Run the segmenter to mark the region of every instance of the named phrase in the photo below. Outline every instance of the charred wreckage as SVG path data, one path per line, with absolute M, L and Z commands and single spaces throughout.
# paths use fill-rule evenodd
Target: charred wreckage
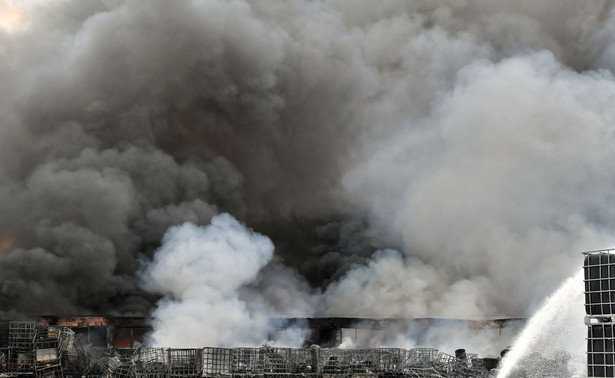
M 92 330 L 102 329 L 113 330 L 112 322 L 104 318 L 76 318 L 59 325 L 44 319 L 37 321 L 0 321 L 0 377 L 131 377 L 148 378 L 181 377 L 276 378 L 331 378 L 340 377 L 369 378 L 436 377 L 491 377 L 497 375 L 498 358 L 481 358 L 462 349 L 455 351 L 455 355 L 446 354 L 435 348 L 414 348 L 410 349 L 390 348 L 342 349 L 335 347 L 322 347 L 316 344 L 303 348 L 279 348 L 266 345 L 256 348 L 239 347 L 235 348 L 206 347 L 202 348 L 163 348 L 145 347 L 134 340 L 144 334 L 145 329 L 139 329 L 139 319 L 132 319 L 133 327 L 126 328 L 119 338 L 109 337 L 97 346 L 96 339 L 102 340 Z M 549 360 L 534 356 L 534 360 L 525 363 L 537 365 L 543 374 L 531 376 L 567 376 L 566 358 Z M 106 336 L 118 331 L 117 327 Z

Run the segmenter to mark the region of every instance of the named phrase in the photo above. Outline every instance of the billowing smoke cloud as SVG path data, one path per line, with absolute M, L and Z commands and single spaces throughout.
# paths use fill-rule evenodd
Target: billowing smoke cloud
M 151 336 L 153 345 L 177 347 L 211 345 L 231 346 L 247 343 L 258 345 L 266 339 L 269 326 L 269 317 L 275 313 L 273 309 L 254 311 L 250 307 L 252 300 L 248 303 L 240 298 L 239 289 L 256 281 L 260 270 L 272 260 L 274 247 L 269 239 L 246 229 L 227 213 L 213 218 L 210 225 L 204 228 L 189 223 L 171 228 L 165 235 L 162 246 L 156 253 L 154 259 L 142 274 L 143 282 L 147 289 L 166 295 L 152 315 L 154 319 L 154 331 Z
M 613 138 L 615 87 L 615 19 L 609 2 L 545 1 L 477 1 L 453 4 L 447 1 L 263 1 L 61 0 L 32 4 L 20 10 L 19 25 L 0 31 L 0 207 L 0 308 L 15 313 L 70 313 L 147 314 L 162 295 L 181 295 L 149 276 L 154 293 L 143 291 L 137 277 L 142 261 L 156 263 L 172 247 L 161 242 L 167 229 L 191 221 L 198 235 L 218 213 L 226 212 L 274 243 L 267 259 L 256 261 L 232 287 L 249 314 L 271 311 L 276 315 L 417 316 L 473 317 L 526 315 L 581 263 L 579 251 L 613 243 L 614 203 Z M 166 241 L 173 241 L 183 228 L 173 228 Z M 158 311 L 179 299 L 171 296 Z M 256 235 L 244 230 L 235 235 Z
M 471 317 L 477 314 L 489 314 L 484 311 L 490 307 L 483 294 L 490 285 L 486 279 L 451 280 L 442 271 L 426 265 L 419 260 L 405 259 L 395 250 L 377 251 L 368 265 L 355 268 L 349 272 L 338 282 L 333 283 L 327 288 L 326 297 L 327 312 L 339 316 L 351 316 L 355 314 L 363 314 L 376 318 L 395 317 L 399 318 L 428 317 L 434 314 L 442 315 L 453 314 L 463 318 Z
M 547 295 L 562 276 L 570 273 L 579 260 L 578 250 L 611 240 L 613 213 L 606 203 L 613 201 L 611 184 L 596 185 L 596 180 L 614 175 L 611 162 L 612 126 L 615 120 L 607 104 L 614 100 L 615 86 L 610 73 L 604 71 L 584 74 L 574 73 L 558 64 L 550 53 L 537 53 L 528 56 L 506 59 L 496 64 L 485 61 L 476 62 L 459 71 L 455 89 L 434 108 L 432 116 L 420 120 L 383 141 L 367 163 L 348 176 L 348 186 L 363 200 L 367 197 L 376 199 L 373 213 L 385 227 L 399 233 L 408 254 L 419 258 L 442 274 L 439 280 L 445 284 L 449 293 L 460 283 L 468 296 L 463 302 L 475 303 L 474 294 L 483 295 L 483 310 L 493 314 L 524 314 L 524 307 L 539 295 Z M 388 191 L 376 192 L 374 186 L 387 187 Z M 410 271 L 417 266 L 411 264 L 407 276 L 417 276 Z

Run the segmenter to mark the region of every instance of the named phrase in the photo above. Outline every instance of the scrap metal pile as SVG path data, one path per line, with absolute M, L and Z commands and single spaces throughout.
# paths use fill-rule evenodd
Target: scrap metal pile
M 454 356 L 443 353 L 434 348 L 414 348 L 409 350 L 396 348 L 348 349 L 310 347 L 306 348 L 274 348 L 266 345 L 258 348 L 226 348 L 208 347 L 196 349 L 153 348 L 147 347 L 125 349 L 85 346 L 75 343 L 75 335 L 71 328 L 12 321 L 5 330 L 0 330 L 1 339 L 0 350 L 0 377 L 16 377 L 29 376 L 50 378 L 56 377 L 162 378 L 183 377 L 276 378 L 289 377 L 321 378 L 350 377 L 378 378 L 427 377 L 489 377 L 495 359 L 481 359 L 462 350 Z
M 40 377 L 58 377 L 62 376 L 63 365 L 74 355 L 74 332 L 68 328 L 64 327 L 38 325 L 33 322 L 10 322 L 7 330 L 3 330 L 0 334 L 3 335 L 0 346 L 0 373 L 5 375 L 30 374 L 35 374 Z

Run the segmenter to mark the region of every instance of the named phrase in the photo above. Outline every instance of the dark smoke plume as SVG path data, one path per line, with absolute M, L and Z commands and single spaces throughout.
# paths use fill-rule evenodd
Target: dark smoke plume
M 614 165 L 615 19 L 610 2 L 546 1 L 382 1 L 100 0 L 59 0 L 6 7 L 21 12 L 12 26 L 0 30 L 0 309 L 10 314 L 70 313 L 149 314 L 157 300 L 171 290 L 144 280 L 161 252 L 172 248 L 161 242 L 167 229 L 190 221 L 198 231 L 220 213 L 228 213 L 246 226 L 245 233 L 270 237 L 276 251 L 235 285 L 232 297 L 247 306 L 247 313 L 364 316 L 525 316 L 579 264 L 578 252 L 613 242 L 615 175 Z

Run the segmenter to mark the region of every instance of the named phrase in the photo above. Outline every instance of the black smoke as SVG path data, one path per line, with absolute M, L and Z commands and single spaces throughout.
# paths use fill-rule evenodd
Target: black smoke
M 0 308 L 15 313 L 73 313 L 148 314 L 157 297 L 140 289 L 137 274 L 143 262 L 151 259 L 168 227 L 188 222 L 207 226 L 214 215 L 226 212 L 274 241 L 276 256 L 253 289 L 276 284 L 273 276 L 294 277 L 302 291 L 326 293 L 313 313 L 367 316 L 486 315 L 522 316 L 571 271 L 578 252 L 612 240 L 614 172 L 612 167 L 615 82 L 614 17 L 608 2 L 545 1 L 473 2 L 407 1 L 221 1 L 62 0 L 25 7 L 25 23 L 0 35 L 0 247 Z

